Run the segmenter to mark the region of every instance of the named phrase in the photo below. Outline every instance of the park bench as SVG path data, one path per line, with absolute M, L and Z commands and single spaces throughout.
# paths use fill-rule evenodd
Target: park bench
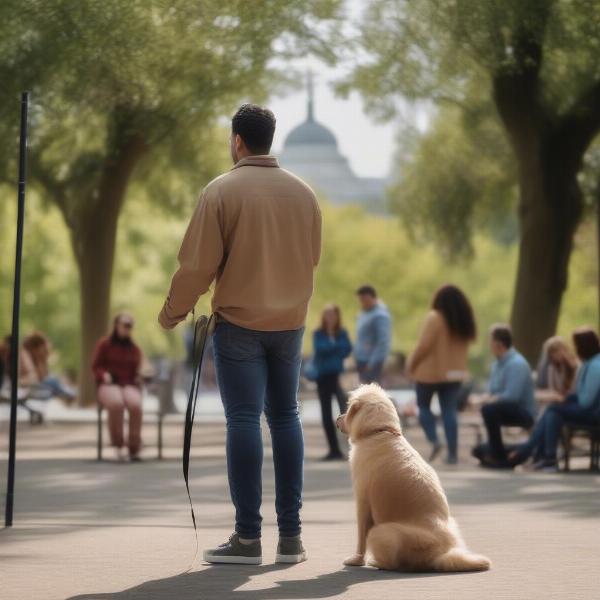
M 144 410 L 143 414 L 144 422 L 148 416 L 154 417 L 157 427 L 157 459 L 163 459 L 163 424 L 165 415 L 173 410 L 173 397 L 175 385 L 176 368 L 174 364 L 164 359 L 157 359 L 154 363 L 154 375 L 144 379 L 144 393 L 150 393 L 156 396 L 158 400 L 156 410 L 150 411 Z M 97 403 L 97 461 L 103 461 L 103 419 L 102 417 L 104 410 L 100 403 Z
M 37 386 L 30 386 L 26 387 L 19 387 L 17 393 L 17 406 L 22 408 L 28 411 L 30 423 L 34 425 L 43 423 L 44 419 L 44 414 L 39 410 L 31 405 L 31 401 L 45 401 L 49 400 L 51 396 L 50 392 L 42 389 Z M 11 394 L 10 387 L 5 385 L 0 390 L 0 403 L 5 404 L 10 404 L 11 400 Z
M 564 450 L 564 471 L 568 472 L 570 469 L 570 463 L 573 447 L 573 438 L 577 436 L 589 439 L 590 445 L 590 471 L 595 471 L 600 470 L 600 424 L 594 425 L 586 425 L 564 424 L 562 431 L 562 442 Z

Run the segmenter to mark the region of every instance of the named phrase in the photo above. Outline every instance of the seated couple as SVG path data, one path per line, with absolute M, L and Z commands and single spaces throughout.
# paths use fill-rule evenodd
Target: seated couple
M 496 359 L 491 372 L 488 397 L 489 403 L 482 406 L 482 415 L 488 434 L 489 445 L 474 449 L 474 455 L 481 460 L 483 466 L 494 468 L 512 468 L 534 456 L 534 469 L 548 471 L 557 470 L 557 448 L 563 423 L 590 424 L 600 424 L 600 342 L 596 333 L 588 328 L 577 329 L 573 335 L 573 341 L 581 366 L 578 370 L 578 360 L 562 338 L 552 338 L 545 344 L 545 354 L 548 365 L 548 388 L 545 395 L 555 402 L 548 407 L 533 429 L 528 441 L 507 451 L 502 441 L 501 426 L 519 426 L 529 430 L 534 424 L 535 408 L 533 378 L 527 360 L 513 348 L 510 329 L 504 325 L 496 325 L 491 330 L 491 347 Z

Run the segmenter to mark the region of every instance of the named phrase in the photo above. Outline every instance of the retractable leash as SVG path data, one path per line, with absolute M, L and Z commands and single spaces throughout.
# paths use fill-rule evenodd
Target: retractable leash
M 198 555 L 199 545 L 196 520 L 189 485 L 189 472 L 190 454 L 192 433 L 199 388 L 202 364 L 207 339 L 214 325 L 214 314 L 209 317 L 201 315 L 197 320 L 194 326 L 193 349 L 193 373 L 186 412 L 184 434 L 182 463 L 183 467 L 183 474 L 190 506 L 193 525 L 195 534 L 196 546 L 195 552 L 189 567 L 186 572 L 190 571 Z

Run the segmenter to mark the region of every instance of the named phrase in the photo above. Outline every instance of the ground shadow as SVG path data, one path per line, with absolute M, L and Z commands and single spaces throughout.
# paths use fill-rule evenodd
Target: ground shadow
M 244 590 L 239 589 L 255 577 L 274 572 L 287 570 L 291 565 L 273 565 L 257 566 L 224 565 L 209 567 L 199 571 L 146 582 L 134 587 L 116 593 L 87 594 L 70 597 L 66 600 L 198 600 L 198 598 L 217 598 L 221 600 L 303 600 L 334 597 L 342 594 L 355 585 L 384 580 L 430 577 L 451 576 L 456 574 L 438 573 L 407 573 L 380 571 L 372 568 L 346 568 L 323 574 L 313 578 L 276 581 L 274 587 L 264 589 Z

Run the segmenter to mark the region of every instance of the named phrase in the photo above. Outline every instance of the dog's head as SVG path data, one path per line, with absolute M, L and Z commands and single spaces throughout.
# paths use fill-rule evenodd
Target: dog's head
M 401 435 L 401 426 L 397 411 L 393 403 L 386 395 L 382 388 L 378 384 L 361 385 L 351 393 L 347 412 L 339 417 L 337 421 L 337 427 L 353 441 L 384 431 L 397 435 Z

